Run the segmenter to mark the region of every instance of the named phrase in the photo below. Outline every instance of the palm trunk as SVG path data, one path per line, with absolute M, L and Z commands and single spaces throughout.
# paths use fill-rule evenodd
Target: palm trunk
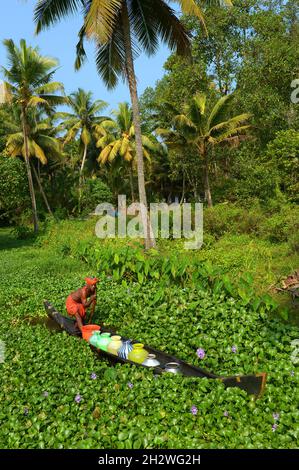
M 39 228 L 36 201 L 31 170 L 29 159 L 28 135 L 27 133 L 26 110 L 25 106 L 23 106 L 22 109 L 22 121 L 23 133 L 25 148 L 25 161 L 27 173 L 29 188 L 32 206 L 32 210 L 34 227 L 34 233 L 38 233 Z
M 88 146 L 86 145 L 84 145 L 84 152 L 81 166 L 79 176 L 79 196 L 78 207 L 79 213 L 81 213 L 81 205 L 82 195 L 83 177 L 83 173 L 87 155 Z
M 205 200 L 207 201 L 208 207 L 212 207 L 213 205 L 210 187 L 209 178 L 209 163 L 207 155 L 206 155 L 204 159 L 204 184 Z
M 53 216 L 53 213 L 51 209 L 47 198 L 42 186 L 40 179 L 36 170 L 33 164 L 32 166 L 34 175 L 38 184 L 41 194 L 45 203 L 47 209 L 50 215 Z
M 181 205 L 184 201 L 185 195 L 185 172 L 183 168 L 183 183 L 182 192 L 181 201 Z
M 137 90 L 137 86 L 133 59 L 130 24 L 126 2 L 123 2 L 122 18 L 126 57 L 126 71 L 129 87 L 132 105 L 134 129 L 135 129 L 136 150 L 137 160 L 138 186 L 139 192 L 139 199 L 141 207 L 141 215 L 142 223 L 144 228 L 145 244 L 146 250 L 154 246 L 155 246 L 155 240 L 153 235 L 149 218 L 146 192 L 145 188 L 144 165 L 141 128 L 140 113 Z
M 83 158 L 80 170 L 80 179 L 82 180 L 84 168 L 86 160 L 88 147 L 86 144 L 84 147 L 84 151 Z
M 130 175 L 130 179 L 131 195 L 132 203 L 136 202 L 135 201 L 134 184 L 133 166 L 133 160 L 130 164 L 130 169 L 129 171 Z

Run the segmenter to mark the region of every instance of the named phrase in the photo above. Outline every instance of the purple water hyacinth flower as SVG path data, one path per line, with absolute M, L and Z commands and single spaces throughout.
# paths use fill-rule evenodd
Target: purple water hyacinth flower
M 79 403 L 81 402 L 82 398 L 80 394 L 77 394 L 75 398 L 76 403 L 80 404 Z
M 272 426 L 272 430 L 274 433 L 277 429 L 278 425 L 277 424 L 273 424 Z
M 129 382 L 128 385 L 129 388 L 132 389 L 134 385 L 133 384 Z
M 197 407 L 193 405 L 191 408 L 191 412 L 194 416 L 197 415 L 198 411 Z
M 26 417 L 29 413 L 29 410 L 26 406 L 26 408 L 24 408 L 24 414 Z
M 280 417 L 280 414 L 278 413 L 273 413 L 273 417 L 274 421 L 278 421 Z
M 229 417 L 229 412 L 228 411 L 224 411 L 224 415 L 225 417 Z
M 292 377 L 296 374 L 295 373 L 294 371 L 291 371 L 290 374 Z
M 237 351 L 237 347 L 236 346 L 232 346 L 232 348 L 231 349 L 233 353 L 236 353 Z
M 197 355 L 199 359 L 204 359 L 204 358 L 206 354 L 204 350 L 205 349 L 200 348 L 198 349 L 197 350 Z
M 44 397 L 48 397 L 49 395 L 50 394 L 46 391 L 43 393 Z
M 96 373 L 92 373 L 90 377 L 92 380 L 96 380 L 97 378 L 97 377 Z

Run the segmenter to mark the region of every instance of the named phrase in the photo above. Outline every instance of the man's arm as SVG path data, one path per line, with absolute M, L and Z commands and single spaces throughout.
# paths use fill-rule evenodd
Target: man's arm
M 93 295 L 91 296 L 89 301 L 88 301 L 85 293 L 83 292 L 81 296 L 81 302 L 84 308 L 88 308 L 96 299 L 96 295 Z

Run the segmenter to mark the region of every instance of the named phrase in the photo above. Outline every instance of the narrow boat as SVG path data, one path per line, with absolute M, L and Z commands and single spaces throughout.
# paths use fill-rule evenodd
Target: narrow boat
M 259 373 L 250 375 L 230 376 L 225 377 L 214 374 L 203 369 L 189 364 L 184 361 L 164 352 L 155 349 L 149 346 L 145 345 L 145 349 L 151 354 L 155 355 L 161 366 L 152 368 L 155 374 L 160 374 L 165 373 L 163 366 L 169 363 L 175 363 L 179 364 L 180 371 L 184 376 L 213 379 L 217 379 L 223 382 L 226 387 L 237 387 L 258 398 L 262 395 L 265 388 L 267 373 Z M 80 330 L 75 325 L 75 321 L 60 314 L 50 302 L 44 300 L 44 305 L 48 316 L 70 335 L 78 337 L 82 337 Z M 137 366 L 146 367 L 142 365 L 98 349 L 91 345 L 91 349 L 100 357 L 104 357 L 112 363 L 125 363 Z M 107 332 L 116 335 L 115 331 L 105 328 L 101 328 L 101 332 Z M 122 337 L 122 341 L 128 338 Z M 138 341 L 132 341 L 133 344 Z

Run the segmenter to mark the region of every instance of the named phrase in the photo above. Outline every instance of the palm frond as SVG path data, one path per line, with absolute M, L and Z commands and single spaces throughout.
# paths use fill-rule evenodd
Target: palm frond
M 131 152 L 129 150 L 125 153 L 124 158 L 124 160 L 127 162 L 132 162 L 132 161 L 134 158 Z
M 43 99 L 45 99 L 48 103 L 49 106 L 55 107 L 61 105 L 65 105 L 66 103 L 66 97 L 53 95 L 43 95 Z
M 130 144 L 130 140 L 128 138 L 124 137 L 121 142 L 121 146 L 119 150 L 119 153 L 121 157 L 125 157 L 125 156 L 128 151 L 129 146 Z
M 36 32 L 37 34 L 43 29 L 48 27 L 63 18 L 71 14 L 73 14 L 84 4 L 84 0 L 39 0 L 35 8 L 34 15 L 34 20 L 36 24 Z
M 234 94 L 229 94 L 231 95 L 226 95 L 221 97 L 215 104 L 211 112 L 207 122 L 207 126 L 209 129 L 213 127 L 223 121 L 226 117 L 231 103 L 234 98 Z
M 85 33 L 87 37 L 95 39 L 101 45 L 106 44 L 110 39 L 113 34 L 116 26 L 117 28 L 117 23 L 122 6 L 123 0 L 93 0 L 89 5 L 87 13 L 85 17 Z
M 187 116 L 183 114 L 181 114 L 174 117 L 172 123 L 173 121 L 174 126 L 180 129 L 184 128 L 188 128 L 193 131 L 193 130 L 196 131 L 196 127 L 192 120 Z
M 34 150 L 35 156 L 43 165 L 47 163 L 47 159 L 45 154 L 42 148 L 33 140 L 32 141 L 32 146 Z
M 38 96 L 32 96 L 29 101 L 27 105 L 29 107 L 35 107 L 40 106 L 49 107 L 49 105 L 48 101 Z
M 96 55 L 96 66 L 99 74 L 102 78 L 108 89 L 113 89 L 117 86 L 119 78 L 122 75 L 125 80 L 126 78 L 126 54 L 125 43 L 123 35 L 123 31 L 121 27 L 114 30 L 109 39 L 105 44 L 97 46 Z M 120 12 L 117 21 L 121 21 L 121 16 Z
M 117 140 L 113 143 L 113 146 L 110 153 L 109 157 L 109 161 L 112 162 L 117 156 L 120 150 L 122 143 L 121 139 Z
M 35 91 L 38 94 L 42 95 L 46 94 L 50 94 L 60 91 L 64 93 L 64 86 L 62 83 L 58 82 L 51 82 L 41 85 L 41 86 L 36 88 Z
M 81 127 L 81 122 L 76 122 L 76 124 L 75 124 L 69 129 L 67 134 L 64 140 L 64 146 L 71 141 L 76 137 Z
M 177 17 L 174 10 L 163 0 L 132 0 L 130 4 L 130 19 L 132 24 L 132 28 L 137 39 L 143 50 L 149 55 L 155 53 L 161 41 L 167 44 L 170 49 L 181 55 L 187 56 L 191 56 L 191 51 L 190 34 Z
M 86 36 L 85 31 L 85 25 L 82 26 L 78 34 L 79 40 L 76 46 L 76 56 L 75 65 L 74 63 L 75 70 L 79 70 L 87 59 L 87 55 L 85 49 L 84 44 Z
M 201 23 L 203 27 L 205 32 L 207 33 L 207 30 L 204 18 L 204 14 L 202 10 L 197 4 L 195 0 L 173 0 L 174 2 L 179 4 L 183 14 L 190 15 L 192 15 L 197 17 Z
M 89 145 L 89 144 L 91 140 L 91 135 L 87 128 L 85 127 L 83 127 L 81 134 L 81 139 L 83 143 L 85 146 Z
M 238 115 L 231 118 L 216 125 L 210 129 L 209 133 L 212 137 L 213 134 L 218 132 L 224 129 L 228 129 L 232 130 L 237 127 L 241 124 L 249 121 L 252 116 L 252 114 L 248 113 L 245 113 Z
M 113 144 L 110 144 L 102 150 L 98 158 L 99 163 L 103 165 L 107 162 L 111 151 L 113 147 Z
M 235 139 L 240 138 L 243 133 L 251 128 L 251 126 L 249 125 L 243 125 L 245 126 L 241 126 L 231 129 L 230 129 L 216 137 L 215 138 L 211 136 L 208 141 L 213 144 L 218 144 L 228 142 L 232 139 Z
M 112 136 L 108 134 L 103 136 L 97 140 L 96 147 L 99 148 L 103 149 L 108 145 L 114 141 L 113 137 L 110 137 Z

